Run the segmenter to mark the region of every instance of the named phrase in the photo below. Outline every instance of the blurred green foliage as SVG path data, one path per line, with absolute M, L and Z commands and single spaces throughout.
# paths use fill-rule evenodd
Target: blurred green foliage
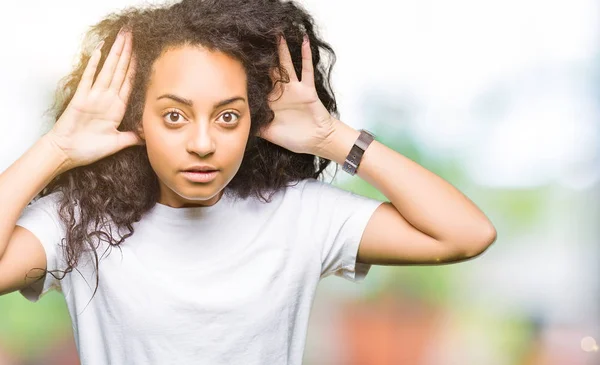
M 34 356 L 36 352 L 40 351 L 46 346 L 51 345 L 51 340 L 58 334 L 63 334 L 72 331 L 71 323 L 64 297 L 60 292 L 52 291 L 43 296 L 38 302 L 34 303 L 27 300 L 20 293 L 16 292 L 0 297 L 0 342 L 5 349 L 12 353 L 27 357 Z
M 546 208 L 545 201 L 551 192 L 551 188 L 539 188 L 519 190 L 489 188 L 476 185 L 465 170 L 460 155 L 449 153 L 443 155 L 434 153 L 420 145 L 408 125 L 415 112 L 409 101 L 392 104 L 384 97 L 370 96 L 365 103 L 365 112 L 370 123 L 369 131 L 374 132 L 378 141 L 429 170 L 447 181 L 469 196 L 492 220 L 503 239 L 520 234 L 541 218 Z M 377 271 L 374 285 L 377 289 L 366 293 L 374 301 L 380 296 L 391 292 L 403 296 L 409 296 L 432 303 L 442 304 L 450 300 L 454 294 L 453 289 L 460 279 L 460 270 L 454 265 L 385 267 L 382 272 Z M 354 176 L 337 185 L 347 190 L 381 201 L 390 201 L 383 194 L 358 176 Z

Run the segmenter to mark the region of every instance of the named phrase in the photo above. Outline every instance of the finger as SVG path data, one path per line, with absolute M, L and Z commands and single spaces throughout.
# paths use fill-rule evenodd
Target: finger
M 126 101 L 128 100 L 134 81 L 136 68 L 137 64 L 136 59 L 134 54 L 132 54 L 128 67 L 127 73 L 124 81 L 119 92 L 119 96 L 121 100 Z
M 282 66 L 287 72 L 291 81 L 298 81 L 293 64 L 291 55 L 285 38 L 281 35 L 278 50 L 280 62 Z
M 83 73 L 77 89 L 78 92 L 85 92 L 90 90 L 93 84 L 94 80 L 94 76 L 96 72 L 97 67 L 101 58 L 101 49 L 105 41 L 101 41 L 95 48 L 92 52 Z
M 310 44 L 309 39 L 307 35 L 304 36 L 304 41 L 302 45 L 302 74 L 301 78 L 302 78 L 301 82 L 305 84 L 310 86 L 314 86 L 314 70 L 312 58 L 312 53 Z
M 119 60 L 122 53 L 125 41 L 124 32 L 120 31 L 119 35 L 117 36 L 105 61 L 99 74 L 94 87 L 107 88 L 109 87 Z
M 128 67 L 130 62 L 131 57 L 132 45 L 132 36 L 130 32 L 126 32 L 125 35 L 125 40 L 123 50 L 118 62 L 114 75 L 111 82 L 110 87 L 114 90 L 118 91 L 120 90 L 126 75 L 128 71 Z

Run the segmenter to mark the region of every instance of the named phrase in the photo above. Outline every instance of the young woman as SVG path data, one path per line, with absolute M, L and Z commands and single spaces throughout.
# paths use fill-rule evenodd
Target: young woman
M 62 86 L 56 103 L 57 124 L 0 176 L 0 294 L 18 290 L 32 302 L 52 288 L 62 291 L 66 299 L 82 364 L 301 364 L 309 313 L 319 279 L 332 274 L 356 281 L 363 280 L 371 265 L 441 264 L 461 261 L 481 254 L 495 239 L 495 229 L 482 212 L 468 199 L 436 175 L 339 120 L 335 100 L 328 81 L 330 69 L 321 55 L 333 61 L 333 50 L 315 34 L 312 18 L 295 3 L 276 0 L 186 0 L 170 6 L 130 9 L 107 18 L 91 29 L 85 44 L 103 39 L 97 47 L 85 47 L 80 64 Z M 331 160 L 368 181 L 391 201 L 384 203 L 350 193 L 317 180 Z

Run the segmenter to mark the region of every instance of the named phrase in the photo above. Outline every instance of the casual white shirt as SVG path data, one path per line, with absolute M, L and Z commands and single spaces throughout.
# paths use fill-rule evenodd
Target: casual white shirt
M 34 301 L 53 288 L 64 294 L 72 322 L 77 347 L 82 365 L 109 364 L 240 364 L 249 365 L 280 364 L 301 365 L 310 311 L 319 279 L 332 274 L 354 281 L 362 281 L 371 266 L 356 263 L 357 249 L 368 221 L 381 202 L 352 193 L 314 179 L 308 179 L 277 192 L 269 204 L 253 198 L 235 200 L 226 194 L 212 207 L 173 208 L 158 203 L 134 225 L 134 234 L 118 247 L 109 247 L 106 242 L 98 240 L 99 287 L 92 300 L 96 279 L 93 257 L 89 252 L 81 259 L 78 267 L 59 281 L 49 274 L 34 285 L 20 291 L 27 299 Z M 59 220 L 56 205 L 57 192 L 27 205 L 17 223 L 37 236 L 46 251 L 48 271 L 65 268 L 65 262 L 60 243 L 66 232 Z

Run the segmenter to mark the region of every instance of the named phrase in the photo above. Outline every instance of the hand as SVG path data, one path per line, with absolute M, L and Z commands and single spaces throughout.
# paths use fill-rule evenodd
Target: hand
M 294 152 L 301 153 L 317 154 L 332 134 L 335 126 L 335 121 L 320 100 L 315 89 L 314 72 L 310 45 L 307 36 L 302 45 L 302 69 L 301 82 L 297 77 L 293 65 L 291 56 L 285 39 L 281 37 L 279 47 L 279 56 L 282 67 L 287 71 L 290 79 L 288 83 L 279 82 L 269 97 L 270 106 L 275 114 L 274 120 L 258 134 L 262 138 Z M 276 67 L 271 76 L 274 81 L 281 79 Z
M 130 33 L 122 30 L 116 39 L 97 78 L 94 83 L 94 76 L 101 57 L 101 47 L 104 41 L 100 43 L 92 53 L 73 98 L 50 132 L 46 136 L 65 153 L 69 168 L 90 164 L 127 147 L 144 143 L 134 132 L 121 132 L 117 130 L 125 113 L 134 75 L 135 62 L 132 58 L 132 41 Z

